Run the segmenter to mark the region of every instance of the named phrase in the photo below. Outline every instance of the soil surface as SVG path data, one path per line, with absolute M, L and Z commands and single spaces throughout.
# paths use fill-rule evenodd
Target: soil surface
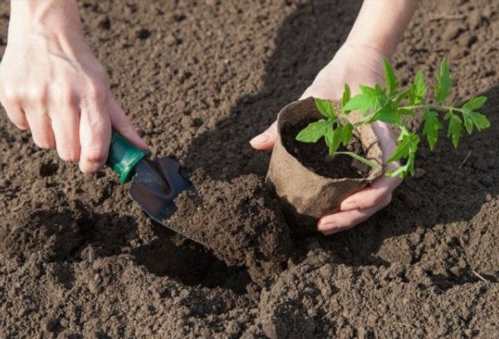
M 291 155 L 300 161 L 300 163 L 315 173 L 325 177 L 334 178 L 359 178 L 367 176 L 370 168 L 347 155 L 337 155 L 331 159 L 326 143 L 323 137 L 316 143 L 304 143 L 296 140 L 296 135 L 302 130 L 310 124 L 314 120 L 305 120 L 293 126 L 287 125 L 282 128 L 282 141 L 284 146 Z M 365 157 L 365 152 L 362 150 L 361 143 L 354 137 L 351 144 L 346 147 L 341 146 L 337 151 L 349 151 Z
M 457 100 L 484 93 L 490 98 L 483 112 L 488 114 L 493 126 L 482 134 L 468 137 L 457 152 L 444 141 L 433 154 L 424 149 L 417 161 L 418 173 L 398 188 L 390 206 L 362 225 L 350 231 L 327 238 L 317 235 L 293 239 L 263 184 L 269 156 L 251 151 L 247 140 L 270 124 L 281 107 L 299 97 L 346 37 L 362 1 L 300 0 L 101 1 L 81 0 L 82 16 L 90 44 L 109 71 L 113 90 L 156 154 L 175 156 L 185 167 L 197 187 L 197 197 L 181 196 L 175 221 L 199 228 L 201 236 L 211 240 L 212 251 L 151 222 L 129 198 L 126 189 L 108 169 L 95 176 L 80 175 L 76 165 L 60 162 L 54 152 L 35 148 L 29 134 L 16 131 L 2 112 L 0 121 L 0 338 L 422 338 L 494 338 L 499 332 L 499 119 L 499 3 L 495 0 L 424 0 L 403 40 L 394 61 L 404 84 L 419 69 L 430 73 L 444 56 L 449 56 L 457 86 Z M 0 46 L 5 48 L 8 19 L 8 1 L 0 3 Z

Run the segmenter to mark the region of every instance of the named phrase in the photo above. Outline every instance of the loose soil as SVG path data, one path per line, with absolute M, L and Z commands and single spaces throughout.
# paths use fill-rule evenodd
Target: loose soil
M 432 71 L 444 55 L 449 57 L 458 88 L 456 100 L 483 93 L 490 98 L 484 110 L 493 124 L 484 134 L 468 137 L 457 152 L 445 140 L 432 155 L 426 148 L 417 160 L 418 176 L 407 181 L 395 192 L 391 205 L 357 228 L 328 238 L 317 235 L 293 239 L 263 184 L 269 156 L 251 151 L 247 140 L 268 126 L 282 106 L 298 98 L 344 40 L 362 1 L 299 0 L 113 1 L 82 0 L 81 6 L 85 29 L 93 49 L 109 70 L 112 88 L 156 154 L 175 156 L 184 166 L 197 187 L 197 198 L 181 197 L 175 221 L 197 228 L 212 242 L 212 251 L 151 222 L 127 196 L 127 186 L 120 186 L 110 170 L 91 177 L 80 174 L 76 165 L 61 163 L 54 152 L 36 149 L 28 134 L 15 130 L 2 112 L 0 116 L 0 338 L 350 338 L 464 337 L 493 338 L 499 333 L 499 137 L 499 49 L 499 4 L 494 0 L 423 0 L 393 62 L 404 84 L 419 70 Z M 0 3 L 0 46 L 5 48 L 8 17 L 8 1 Z
M 316 143 L 306 143 L 300 142 L 295 139 L 297 134 L 314 120 L 305 120 L 295 125 L 287 125 L 282 128 L 282 138 L 283 144 L 287 151 L 294 157 L 300 161 L 300 163 L 313 172 L 324 177 L 335 178 L 360 178 L 368 175 L 369 167 L 346 155 L 336 155 L 333 159 L 329 155 L 328 148 L 323 137 Z M 361 143 L 354 137 L 351 144 L 346 147 L 341 146 L 337 151 L 349 151 L 365 157 L 365 153 L 362 148 Z

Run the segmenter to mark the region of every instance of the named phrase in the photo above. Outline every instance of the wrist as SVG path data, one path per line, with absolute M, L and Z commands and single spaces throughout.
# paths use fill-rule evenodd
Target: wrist
M 343 45 L 343 46 L 360 50 L 368 50 L 378 55 L 382 59 L 390 59 L 396 49 L 397 41 L 393 41 L 386 37 L 380 36 L 375 39 L 365 36 L 361 34 L 353 34 L 351 33 L 346 40 Z
M 11 43 L 13 40 L 24 41 L 32 35 L 41 35 L 51 37 L 66 37 L 69 39 L 76 39 L 82 35 L 82 31 L 77 4 L 75 0 L 11 0 L 11 13 L 8 38 Z
M 385 49 L 381 48 L 380 45 L 369 42 L 359 40 L 355 40 L 347 39 L 343 44 L 340 49 L 342 51 L 348 50 L 351 53 L 362 55 L 371 60 L 375 60 L 378 62 L 382 62 L 386 58 L 390 57 L 389 53 L 387 53 Z

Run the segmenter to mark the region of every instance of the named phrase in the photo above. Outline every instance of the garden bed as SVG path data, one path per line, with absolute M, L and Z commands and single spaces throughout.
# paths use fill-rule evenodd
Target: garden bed
M 177 1 L 109 1 L 85 0 L 80 2 L 86 31 L 99 59 L 109 68 L 113 91 L 125 106 L 156 154 L 173 155 L 185 166 L 200 195 L 194 208 L 188 200 L 181 200 L 177 217 L 208 234 L 221 234 L 214 252 L 152 223 L 131 200 L 109 170 L 94 177 L 80 175 L 76 166 L 60 163 L 55 153 L 36 149 L 27 133 L 16 132 L 2 112 L 0 123 L 0 337 L 114 338 L 118 337 L 233 338 L 418 337 L 495 337 L 499 331 L 499 126 L 499 5 L 493 0 L 459 1 L 423 1 L 393 61 L 402 82 L 412 78 L 417 69 L 429 74 L 442 58 L 448 56 L 456 82 L 457 100 L 480 94 L 490 97 L 483 111 L 490 117 L 492 128 L 470 137 L 456 152 L 448 140 L 439 145 L 433 155 L 425 147 L 419 155 L 416 174 L 397 189 L 391 205 L 358 228 L 327 238 L 318 234 L 294 238 L 264 183 L 270 156 L 252 151 L 247 140 L 268 126 L 282 106 L 297 99 L 347 35 L 362 1 L 280 1 Z M 0 43 L 5 46 L 9 7 L 3 2 L 0 6 Z M 260 231 L 278 229 L 279 239 Z M 246 248 L 260 248 L 247 256 Z M 279 260 L 268 264 L 275 254 Z

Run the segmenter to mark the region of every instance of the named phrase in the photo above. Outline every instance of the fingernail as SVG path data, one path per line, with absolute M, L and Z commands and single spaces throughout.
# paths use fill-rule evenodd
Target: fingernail
M 266 143 L 270 140 L 270 136 L 266 133 L 263 133 L 259 135 L 250 140 L 250 144 L 254 145 L 258 145 Z
M 328 232 L 335 228 L 336 226 L 336 224 L 332 223 L 327 223 L 323 224 L 319 224 L 318 226 L 318 230 L 322 232 Z
M 341 210 L 345 210 L 352 209 L 356 208 L 356 203 L 355 201 L 347 200 L 343 202 L 342 201 L 340 208 Z

